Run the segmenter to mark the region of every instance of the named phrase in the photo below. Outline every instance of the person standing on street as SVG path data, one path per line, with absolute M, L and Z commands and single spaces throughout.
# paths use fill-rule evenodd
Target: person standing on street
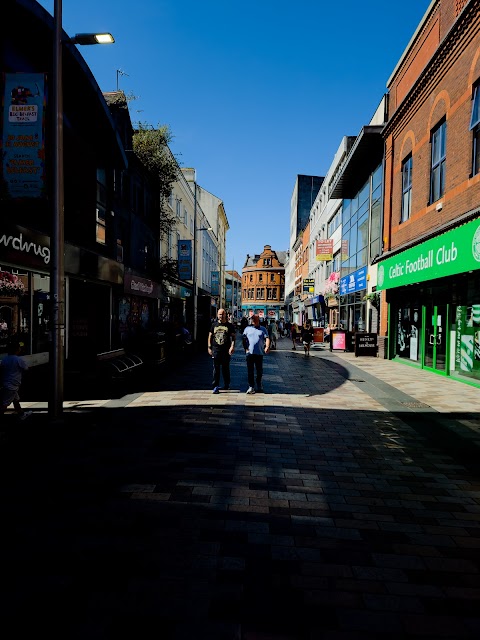
M 224 386 L 223 389 L 228 391 L 230 384 L 230 359 L 235 347 L 235 329 L 232 323 L 228 322 L 226 312 L 223 308 L 218 310 L 217 319 L 212 323 L 208 337 L 208 352 L 213 360 L 213 393 L 218 394 L 220 390 L 220 373 L 222 373 Z
M 21 354 L 23 343 L 15 339 L 8 345 L 8 355 L 0 362 L 0 370 L 2 378 L 1 398 L 0 405 L 0 414 L 3 416 L 8 406 L 12 403 L 17 414 L 20 420 L 24 420 L 29 417 L 32 413 L 31 411 L 24 411 L 20 404 L 19 391 L 22 381 L 23 373 L 28 370 L 28 366 Z
M 246 354 L 248 385 L 247 394 L 255 394 L 255 389 L 254 384 L 256 380 L 257 392 L 263 392 L 262 380 L 263 372 L 263 356 L 269 352 L 270 346 L 270 340 L 266 328 L 260 325 L 259 315 L 252 315 L 252 324 L 244 329 L 242 339 Z

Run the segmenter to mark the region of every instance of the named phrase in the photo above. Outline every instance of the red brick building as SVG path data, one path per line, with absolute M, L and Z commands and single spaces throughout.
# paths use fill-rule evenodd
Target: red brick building
M 385 180 L 383 253 L 378 262 L 378 290 L 383 290 L 388 305 L 382 305 L 381 335 L 388 335 L 388 355 L 442 374 L 480 381 L 480 29 L 480 0 L 436 0 L 431 3 L 423 19 L 388 82 L 389 98 L 389 118 L 383 133 L 385 142 Z

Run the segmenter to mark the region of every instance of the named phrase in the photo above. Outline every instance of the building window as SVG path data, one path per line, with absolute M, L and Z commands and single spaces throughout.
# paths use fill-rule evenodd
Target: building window
M 260 273 L 258 276 L 258 280 L 259 282 L 263 282 L 263 274 Z
M 275 274 L 270 274 L 270 280 L 271 282 L 275 282 Z
M 430 199 L 430 203 L 437 201 L 443 196 L 445 188 L 446 143 L 446 121 L 444 121 L 432 132 L 431 145 L 431 176 Z
M 411 206 L 412 184 L 412 157 L 411 155 L 403 162 L 402 171 L 402 199 L 401 222 L 407 221 L 411 215 Z
M 266 266 L 270 266 L 271 264 L 271 258 L 264 258 L 263 261 L 263 265 Z
M 253 282 L 253 274 L 250 274 L 250 282 Z
M 472 175 L 475 175 L 480 172 L 480 83 L 475 86 L 474 92 L 470 125 L 470 129 L 473 133 L 473 162 Z

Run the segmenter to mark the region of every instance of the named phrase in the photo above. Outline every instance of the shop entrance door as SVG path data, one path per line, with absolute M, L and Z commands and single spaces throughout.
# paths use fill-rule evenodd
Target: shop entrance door
M 442 305 L 436 305 L 429 303 L 425 308 L 425 316 L 423 325 L 425 328 L 425 338 L 424 367 L 442 373 L 446 373 L 447 337 L 448 333 L 447 316 L 448 308 L 446 304 Z

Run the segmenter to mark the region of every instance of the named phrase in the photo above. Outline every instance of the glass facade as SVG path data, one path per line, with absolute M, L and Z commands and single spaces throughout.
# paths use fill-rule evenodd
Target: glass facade
M 383 164 L 381 162 L 352 199 L 344 199 L 342 211 L 342 251 L 341 276 L 343 278 L 368 265 L 381 251 L 382 221 Z M 340 296 L 339 327 L 348 331 L 367 331 L 366 303 L 363 299 L 366 293 L 366 288 Z

